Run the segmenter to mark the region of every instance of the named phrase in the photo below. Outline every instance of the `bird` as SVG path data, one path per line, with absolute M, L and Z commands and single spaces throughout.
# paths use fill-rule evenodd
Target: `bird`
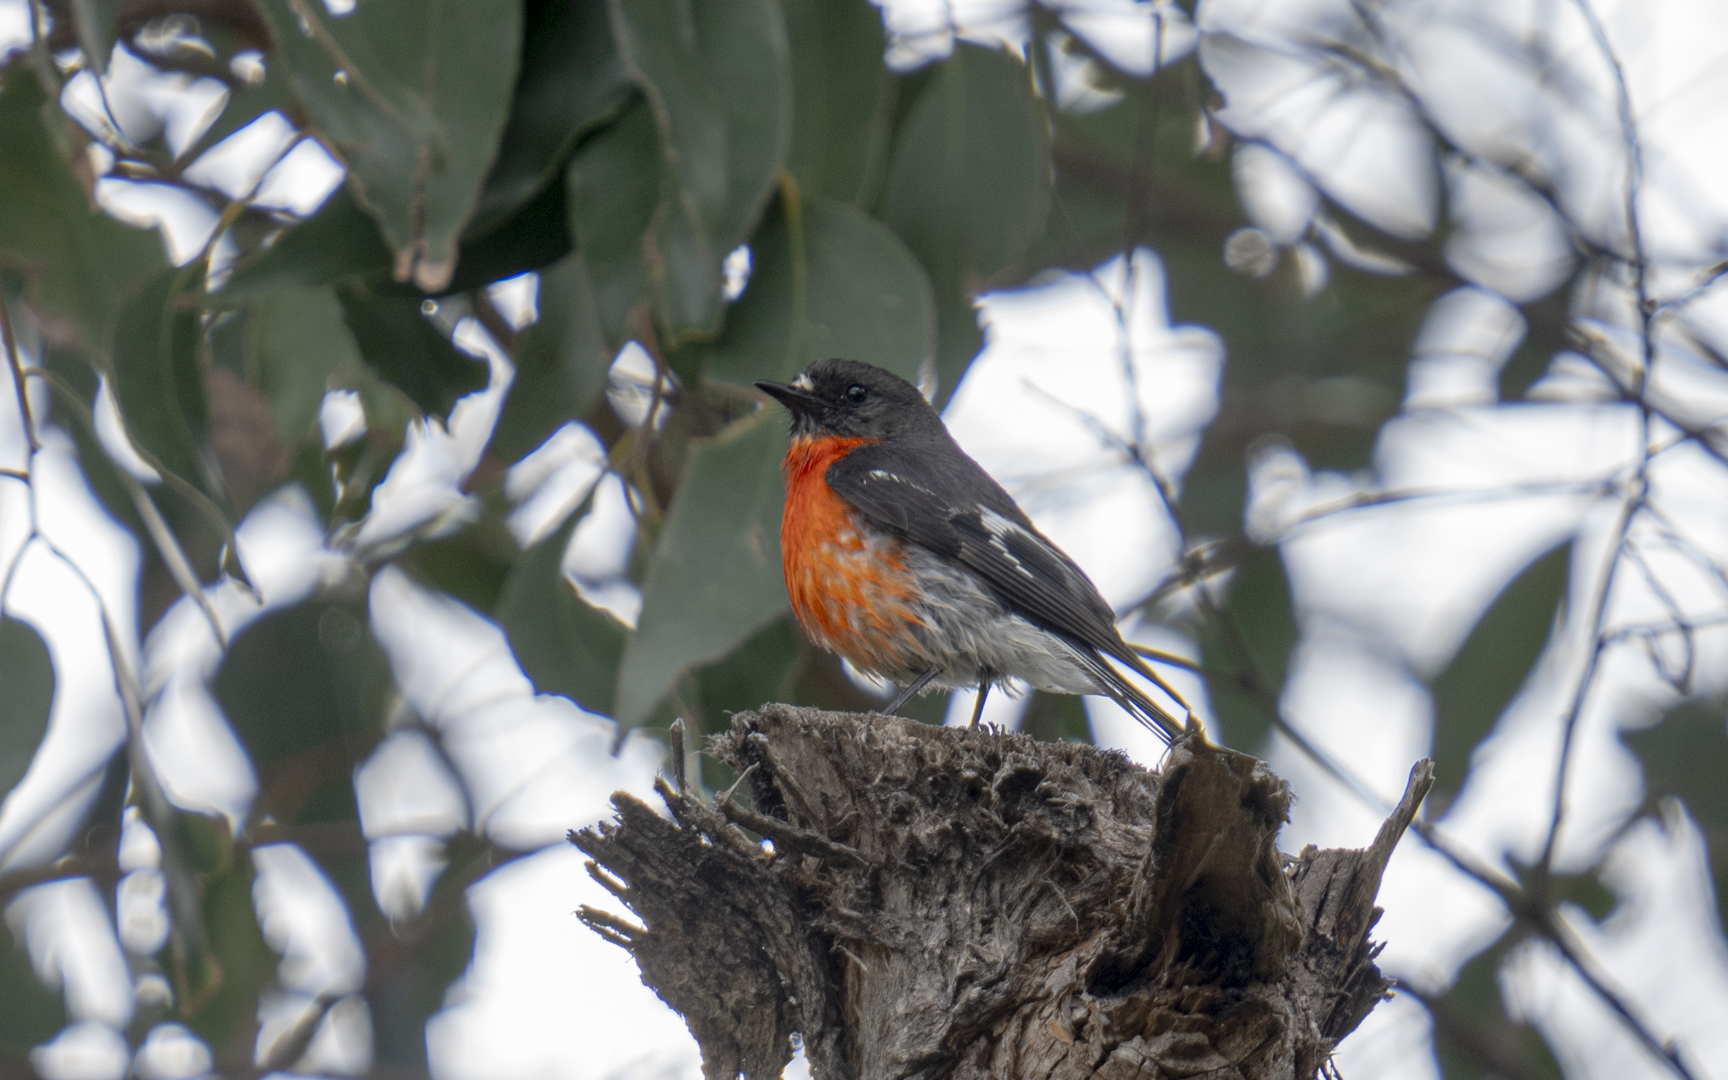
M 782 466 L 787 486 L 780 538 L 785 581 L 795 618 L 812 643 L 903 689 L 885 711 L 891 715 L 916 693 L 935 688 L 977 688 L 971 726 L 977 726 L 989 690 L 1016 678 L 1048 692 L 1109 695 L 1168 744 L 1184 733 L 1184 725 L 1111 664 L 1116 660 L 1182 701 L 1120 636 L 1113 611 L 1083 570 L 1036 528 L 1010 495 L 954 441 L 940 415 L 913 384 L 880 367 L 857 360 L 827 359 L 813 363 L 788 383 L 763 380 L 754 385 L 790 411 L 790 441 Z

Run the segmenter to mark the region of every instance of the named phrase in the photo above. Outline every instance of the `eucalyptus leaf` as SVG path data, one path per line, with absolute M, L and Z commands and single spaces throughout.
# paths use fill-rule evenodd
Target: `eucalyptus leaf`
M 579 139 L 616 115 L 633 95 L 633 87 L 615 49 L 605 0 L 547 0 L 526 6 L 521 65 L 507 124 L 467 232 L 480 236 L 502 223 L 515 210 L 553 182 Z
M 661 197 L 662 171 L 659 139 L 650 107 L 643 101 L 627 109 L 619 119 L 584 142 L 573 158 L 566 173 L 569 222 L 590 281 L 608 348 L 615 351 L 639 332 L 633 324 L 633 313 L 648 299 L 650 279 L 643 238 L 653 223 Z
M 641 723 L 687 671 L 719 659 L 790 609 L 781 569 L 779 529 L 784 494 L 780 465 L 787 443 L 786 424 L 779 410 L 765 408 L 711 439 L 697 441 L 653 551 L 644 586 L 643 607 L 636 629 L 627 642 L 618 675 L 615 715 L 621 732 Z
M 317 597 L 294 606 L 268 613 L 250 625 L 233 641 L 212 684 L 215 695 L 261 778 L 258 814 L 268 813 L 284 824 L 300 820 L 355 820 L 351 772 L 382 736 L 391 683 L 387 662 L 369 632 L 364 608 L 338 599 Z
M 1513 930 L 1464 965 L 1446 992 L 1431 1000 L 1430 1010 L 1434 1018 L 1435 1054 L 1444 1080 L 1498 1080 L 1511 1074 L 1526 1080 L 1562 1080 L 1563 1073 L 1540 1035 L 1530 1024 L 1510 1019 L 1500 991 L 1500 973 L 1511 952 L 1528 938 Z M 1518 1067 L 1515 1073 L 1494 1066 L 1504 1062 Z
M 274 243 L 238 267 L 211 301 L 221 305 L 279 289 L 330 285 L 356 278 L 375 283 L 389 280 L 393 259 L 374 219 L 359 205 L 351 189 L 344 184 L 310 217 L 285 231 Z
M 619 663 L 628 630 L 608 613 L 587 604 L 559 568 L 581 513 L 577 512 L 557 531 L 526 550 L 506 579 L 497 614 L 517 660 L 539 693 L 565 695 L 587 710 L 604 716 L 612 713 Z
M 1728 708 L 1720 699 L 1687 701 L 1668 711 L 1658 724 L 1639 730 L 1623 730 L 1620 737 L 1642 765 L 1647 802 L 1666 797 L 1678 798 L 1703 832 L 1714 882 L 1718 912 L 1724 928 L 1728 930 L 1728 786 L 1722 782 L 1728 768 Z
M 1204 662 L 1209 669 L 1229 671 L 1243 669 L 1245 660 L 1252 664 L 1272 699 L 1276 699 L 1282 686 L 1297 633 L 1289 585 L 1281 557 L 1276 550 L 1250 550 L 1232 575 L 1225 603 L 1231 629 L 1214 629 L 1202 639 Z M 1261 698 L 1240 686 L 1221 686 L 1210 696 L 1226 745 L 1247 753 L 1262 753 L 1273 723 Z M 1240 641 L 1232 631 L 1240 632 Z
M 32 69 L 17 62 L 5 71 L 0 100 L 0 209 L 0 268 L 23 273 L 28 301 L 45 313 L 69 322 L 86 351 L 106 349 L 117 312 L 142 281 L 167 267 L 161 240 L 153 232 L 121 224 L 95 206 L 46 125 L 67 122 L 43 92 Z
M 138 444 L 173 474 L 199 485 L 209 494 L 220 495 L 221 487 L 209 450 L 210 425 L 204 384 L 198 353 L 202 330 L 199 306 L 187 290 L 185 274 L 164 270 L 127 303 L 118 316 L 112 349 L 112 388 L 129 433 Z
M 217 50 L 209 63 L 222 65 L 230 73 L 234 72 L 233 60 L 238 53 L 249 51 L 265 54 L 257 58 L 262 77 L 253 82 L 233 77 L 229 81 L 230 95 L 221 112 L 197 140 L 180 155 L 181 162 L 192 162 L 228 137 L 274 110 L 288 119 L 300 112 L 289 84 L 287 66 L 281 57 L 268 55 L 272 42 L 269 24 L 251 4 L 233 4 L 213 11 L 207 7 L 200 22 L 206 38 Z
M 9 941 L 0 937 L 0 998 L 7 1006 L 0 1010 L 0 1054 L 12 1059 L 26 1059 L 30 1049 L 51 1039 L 66 1023 L 66 1009 L 63 995 L 47 988 L 36 976 L 20 935 Z
M 255 1036 L 259 996 L 275 983 L 279 958 L 265 941 L 255 913 L 253 891 L 255 876 L 249 860 L 235 860 L 218 872 L 201 877 L 201 914 L 207 948 L 221 973 L 221 992 L 204 997 L 186 1019 L 189 1028 L 211 1046 L 244 1045 Z
M 1432 683 L 1435 718 L 1434 750 L 1436 788 L 1454 794 L 1463 786 L 1474 748 L 1489 734 L 1538 661 L 1563 598 L 1569 576 L 1571 545 L 1564 545 L 1534 561 L 1509 583 L 1484 613 L 1452 662 Z
M 423 313 L 423 299 L 391 290 L 375 290 L 360 282 L 338 285 L 336 292 L 346 323 L 368 368 L 399 389 L 426 413 L 444 417 L 459 398 L 488 384 L 488 365 L 456 348 Z
M 354 368 L 362 361 L 358 346 L 344 319 L 342 308 L 329 288 L 286 289 L 261 296 L 252 306 L 251 315 L 261 391 L 267 395 L 278 435 L 289 446 L 299 443 L 313 431 L 322 401 L 335 373 Z
M 670 346 L 718 332 L 723 307 L 721 266 L 725 256 L 747 238 L 785 160 L 790 139 L 792 92 L 788 49 L 781 11 L 775 0 L 729 0 L 723 3 L 688 4 L 682 0 L 609 0 L 619 54 L 631 76 L 649 100 L 660 138 L 666 172 L 662 206 L 651 239 L 655 252 L 649 269 Z
M 728 713 L 759 709 L 764 703 L 790 700 L 800 655 L 800 631 L 789 612 L 760 630 L 724 658 L 701 668 L 696 673 L 706 730 L 718 730 Z
M 795 113 L 787 166 L 806 198 L 817 195 L 855 204 L 872 193 L 885 169 L 899 78 L 883 64 L 885 40 L 880 9 L 866 0 L 785 0 L 783 5 L 790 44 Z
M 612 354 L 601 328 L 599 311 L 584 261 L 574 253 L 543 271 L 539 278 L 538 319 L 518 336 L 516 350 L 516 371 L 493 435 L 492 452 L 513 462 L 538 446 L 563 423 L 586 412 L 606 388 Z
M 55 671 L 46 642 L 31 625 L 10 617 L 0 616 L 0 798 L 14 787 L 25 773 L 46 732 L 56 687 Z
M 897 140 L 877 213 L 897 231 L 928 270 L 936 292 L 941 321 L 938 357 L 941 394 L 950 393 L 981 343 L 970 299 L 990 286 L 1011 280 L 1031 244 L 1042 234 L 1049 205 L 1052 170 L 1047 119 L 1025 66 L 1007 53 L 960 42 L 910 110 Z
M 537 271 L 563 258 L 573 250 L 573 240 L 567 221 L 567 193 L 563 183 L 550 183 L 526 202 L 516 205 L 502 222 L 484 233 L 465 232 L 460 245 L 457 272 L 440 294 L 448 294 L 483 288 L 497 281 L 529 271 Z
M 393 950 L 388 956 L 375 959 L 365 993 L 372 1021 L 377 1071 L 424 1077 L 429 1074 L 426 1022 L 445 1005 L 452 984 L 464 974 L 473 958 L 476 931 L 464 898 L 465 885 L 478 876 L 474 862 L 490 865 L 493 857 L 488 849 L 463 858 L 461 852 L 447 852 L 450 862 L 433 887 L 431 902 L 412 928 L 414 948 Z
M 89 67 L 99 75 L 105 75 L 116 39 L 116 11 L 120 0 L 69 0 L 72 21 L 79 46 Z
M 1645 789 L 1649 797 L 1675 796 L 1683 801 L 1694 818 L 1707 829 L 1728 830 L 1728 785 L 1722 782 L 1728 768 L 1728 708 L 1720 701 L 1692 700 L 1677 706 L 1665 714 L 1659 723 L 1642 729 L 1623 731 L 1621 737 L 1643 765 Z
M 359 202 L 377 220 L 393 254 L 393 276 L 430 292 L 441 291 L 455 273 L 458 237 L 472 215 L 505 124 L 519 59 L 522 12 L 520 0 L 368 0 L 339 17 L 315 0 L 261 0 L 275 26 L 278 48 L 290 67 L 292 85 L 316 129 L 344 159 Z
M 707 377 L 744 386 L 763 378 L 786 380 L 813 361 L 835 356 L 868 361 L 917 383 L 923 363 L 933 358 L 936 341 L 936 313 L 930 285 L 921 265 L 892 231 L 870 216 L 846 204 L 814 196 L 792 212 L 783 203 L 759 229 L 752 247 L 754 266 L 749 288 L 729 312 L 724 333 L 704 354 Z

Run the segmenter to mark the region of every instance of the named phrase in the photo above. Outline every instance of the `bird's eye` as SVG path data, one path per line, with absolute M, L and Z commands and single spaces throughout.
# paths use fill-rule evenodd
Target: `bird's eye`
M 847 401 L 853 404 L 860 404 L 866 400 L 868 396 L 868 392 L 867 388 L 859 384 L 853 384 L 847 388 L 844 394 Z

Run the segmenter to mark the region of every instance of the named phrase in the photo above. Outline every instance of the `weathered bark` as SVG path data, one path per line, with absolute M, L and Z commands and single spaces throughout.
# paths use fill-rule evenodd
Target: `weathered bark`
M 1253 758 L 1190 737 L 1179 741 L 1159 774 L 1089 746 L 1037 742 L 1024 736 L 931 727 L 899 719 L 774 706 L 739 715 L 708 751 L 743 772 L 755 810 L 722 795 L 711 808 L 690 793 L 659 784 L 673 821 L 624 793 L 614 797 L 618 820 L 570 837 L 593 861 L 589 869 L 642 920 L 643 929 L 589 907 L 580 914 L 593 929 L 633 952 L 647 984 L 688 1020 L 711 1080 L 779 1077 L 797 1032 L 818 1080 L 911 1078 L 1309 1079 L 1387 990 L 1366 937 L 1379 912 L 1372 904 L 1387 859 L 1431 782 L 1431 765 L 1418 763 L 1402 803 L 1367 851 L 1308 850 L 1291 859 L 1274 847 L 1291 799 L 1286 784 Z

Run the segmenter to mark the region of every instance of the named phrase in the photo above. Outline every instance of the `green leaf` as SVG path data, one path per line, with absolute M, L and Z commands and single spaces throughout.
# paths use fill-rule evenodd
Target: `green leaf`
M 237 303 L 278 289 L 343 284 L 363 284 L 376 292 L 423 299 L 425 295 L 411 286 L 391 284 L 392 257 L 375 221 L 357 202 L 349 186 L 338 189 L 312 216 L 284 231 L 274 244 L 244 262 L 210 301 L 219 305 Z M 464 291 L 555 262 L 571 250 L 563 187 L 553 183 L 527 203 L 514 207 L 510 215 L 490 232 L 461 240 L 457 273 L 442 292 Z
M 1210 669 L 1243 673 L 1249 663 L 1259 675 L 1270 698 L 1276 700 L 1282 686 L 1297 633 L 1289 586 L 1281 557 L 1276 550 L 1250 550 L 1231 578 L 1225 609 L 1241 638 L 1215 630 L 1202 639 L 1204 664 Z M 1216 686 L 1211 698 L 1226 745 L 1252 754 L 1263 750 L 1273 722 L 1258 696 L 1239 686 Z
M 356 278 L 372 282 L 387 281 L 391 273 L 392 257 L 375 220 L 361 208 L 349 186 L 343 185 L 309 218 L 285 231 L 275 243 L 237 269 L 218 293 L 211 295 L 212 304 L 232 303 L 284 288 L 330 285 Z
M 982 342 L 970 300 L 987 287 L 1012 281 L 1029 246 L 1042 234 L 1049 204 L 1052 170 L 1047 119 L 1024 64 L 1003 52 L 960 43 L 912 108 L 899 135 L 877 213 L 897 231 L 927 268 L 935 287 L 940 320 L 938 367 L 941 394 L 950 393 Z
M 627 642 L 619 672 L 615 715 L 621 732 L 642 722 L 685 672 L 723 657 L 790 608 L 780 566 L 779 529 L 784 487 L 779 467 L 788 440 L 782 415 L 765 408 L 709 440 L 695 441 L 675 498 L 656 543 L 644 585 L 643 607 L 636 630 Z
M 666 170 L 663 212 L 652 239 L 651 275 L 670 346 L 718 332 L 723 307 L 721 265 L 727 254 L 747 238 L 785 160 L 790 138 L 792 94 L 788 49 L 780 8 L 774 0 L 730 0 L 724 3 L 689 4 L 678 0 L 609 0 L 620 58 L 649 101 L 660 136 Z
M 1621 732 L 1621 738 L 1643 764 L 1646 792 L 1652 798 L 1672 795 L 1682 800 L 1698 823 L 1707 827 L 1728 829 L 1728 784 L 1722 782 L 1728 771 L 1728 723 L 1722 702 L 1696 701 L 1685 702 L 1668 712 L 1656 726 Z
M 1463 785 L 1474 748 L 1489 734 L 1532 670 L 1546 643 L 1569 578 L 1570 545 L 1564 545 L 1534 561 L 1510 582 L 1486 611 L 1450 665 L 1433 680 L 1435 781 L 1439 791 L 1455 794 Z
M 268 21 L 251 3 L 205 7 L 199 14 L 199 26 L 216 54 L 201 61 L 226 76 L 231 95 L 219 116 L 178 159 L 188 164 L 237 131 L 274 109 L 291 120 L 299 112 L 290 86 L 286 64 L 280 56 L 272 56 L 274 41 Z M 235 78 L 232 62 L 237 54 L 250 51 L 262 54 L 263 80 L 251 85 Z M 174 59 L 184 62 L 197 55 L 181 51 Z
M 479 517 L 453 533 L 419 541 L 397 556 L 394 564 L 424 586 L 443 593 L 480 612 L 496 610 L 509 574 L 519 560 L 520 549 L 507 524 L 509 505 L 500 485 L 491 485 L 479 493 Z
M 764 703 L 795 701 L 802 656 L 800 631 L 789 612 L 764 627 L 722 659 L 700 668 L 681 682 L 684 694 L 677 703 L 689 707 L 675 712 L 685 720 L 695 745 L 700 747 L 706 734 L 724 730 L 731 714 L 760 708 Z M 723 790 L 737 781 L 738 772 L 703 753 L 701 760 L 702 782 L 712 790 Z M 673 717 L 658 713 L 648 719 L 649 725 L 659 727 L 658 721 L 669 725 Z
M 1656 725 L 1635 731 L 1623 730 L 1619 735 L 1643 766 L 1647 802 L 1670 796 L 1679 799 L 1703 832 L 1713 875 L 1718 908 L 1724 927 L 1728 929 L 1728 786 L 1722 779 L 1728 772 L 1728 723 L 1725 719 L 1725 705 L 1720 701 L 1693 700 L 1674 707 Z
M 600 0 L 547 0 L 527 7 L 524 24 L 521 67 L 507 124 L 468 231 L 479 236 L 501 224 L 514 209 L 530 200 L 555 180 L 580 137 L 617 115 L 633 94 L 633 87 L 617 55 L 606 5 Z
M 393 928 L 409 946 L 372 958 L 366 995 L 373 1025 L 376 1063 L 375 1073 L 422 1076 L 429 1075 L 425 1029 L 427 1021 L 444 1006 L 450 985 L 464 973 L 472 959 L 476 931 L 465 902 L 466 885 L 478 877 L 492 861 L 493 853 L 486 846 L 459 838 L 445 852 L 450 863 L 434 887 L 426 913 L 408 927 Z M 480 848 L 478 855 L 461 849 Z
M 728 314 L 725 332 L 706 352 L 706 376 L 744 386 L 759 378 L 787 379 L 815 360 L 836 356 L 865 360 L 917 382 L 921 365 L 935 353 L 936 307 L 923 269 L 895 234 L 872 217 L 848 205 L 818 197 L 804 201 L 796 224 L 783 204 L 758 231 L 751 245 L 755 264 L 748 289 Z M 803 323 L 794 326 L 801 301 L 804 315 Z M 803 297 L 797 285 L 800 268 L 804 276 Z
M 14 1060 L 25 1060 L 30 1049 L 53 1038 L 66 1025 L 66 1013 L 63 994 L 50 990 L 37 979 L 21 939 L 14 939 L 0 946 L 0 1000 L 7 1004 L 0 1012 L 0 1056 Z
M 72 325 L 86 350 L 100 350 L 108 344 L 115 315 L 138 283 L 167 266 L 161 241 L 152 231 L 125 226 L 95 207 L 52 137 L 48 124 L 64 123 L 57 104 L 47 100 L 33 72 L 25 64 L 14 64 L 5 74 L 0 100 L 0 201 L 0 265 L 23 272 L 31 305 Z
M 207 996 L 187 1017 L 188 1027 L 215 1049 L 241 1044 L 250 1052 L 256 1028 L 258 999 L 262 990 L 276 982 L 278 958 L 265 942 L 255 913 L 253 895 L 254 873 L 249 860 L 238 860 L 202 880 L 201 910 L 207 950 L 222 978 L 216 992 Z
M 609 614 L 584 602 L 559 567 L 581 514 L 580 510 L 554 533 L 526 550 L 506 580 L 496 616 L 520 665 L 539 693 L 566 695 L 590 712 L 610 716 L 627 629 Z
M 55 672 L 47 645 L 38 632 L 28 624 L 10 617 L 0 616 L 0 799 L 23 777 L 46 731 L 55 690 Z
M 198 349 L 202 331 L 198 306 L 184 290 L 186 284 L 180 271 L 165 271 L 148 283 L 118 314 L 112 353 L 115 398 L 130 433 L 138 444 L 170 471 L 215 495 L 222 489 L 208 450 L 209 418 Z
M 461 243 L 457 273 L 442 292 L 446 294 L 481 288 L 495 282 L 528 271 L 541 269 L 567 256 L 574 247 L 567 220 L 567 194 L 563 183 L 553 183 L 546 186 L 530 200 L 517 206 L 503 222 L 484 234 L 465 233 Z
M 790 47 L 795 113 L 787 166 L 805 197 L 817 195 L 855 204 L 873 190 L 885 168 L 898 78 L 883 65 L 885 42 L 880 9 L 865 0 L 786 0 L 783 4 Z
M 1501 1080 L 1513 1076 L 1535 1080 L 1561 1080 L 1563 1074 L 1540 1035 L 1531 1026 L 1510 1020 L 1499 990 L 1499 972 L 1509 953 L 1526 938 L 1515 930 L 1473 958 L 1462 968 L 1447 993 L 1426 1002 L 1434 1019 L 1435 1053 L 1445 1080 Z
M 368 368 L 398 388 L 425 412 L 443 417 L 460 397 L 487 385 L 489 371 L 486 363 L 458 350 L 422 313 L 423 300 L 416 296 L 375 290 L 360 281 L 338 285 L 336 292 L 345 320 Z
M 790 701 L 800 656 L 800 630 L 788 614 L 770 623 L 721 660 L 701 668 L 696 672 L 705 731 L 717 731 L 724 725 L 726 714 L 757 709 L 766 702 Z
M 492 452 L 512 462 L 533 450 L 565 422 L 586 413 L 606 387 L 612 355 L 602 331 L 599 312 L 585 265 L 580 256 L 572 255 L 546 269 L 539 278 L 538 319 L 517 338 L 516 372 L 493 435 Z
M 73 441 L 84 477 L 106 511 L 144 543 L 148 544 L 137 508 L 117 474 L 117 467 L 96 438 L 93 430 L 80 423 L 69 423 L 65 429 Z M 78 400 L 87 403 L 95 400 L 100 376 L 84 356 L 50 346 L 46 350 L 46 367 L 63 381 Z
M 655 218 L 660 196 L 662 170 L 658 137 L 650 108 L 644 102 L 627 109 L 618 120 L 584 142 L 572 160 L 566 175 L 569 223 L 592 285 L 608 348 L 615 351 L 639 332 L 632 324 L 632 312 L 648 297 L 649 273 L 642 239 Z
M 275 25 L 278 47 L 291 68 L 291 83 L 319 132 L 345 160 L 360 201 L 377 220 L 392 251 L 394 277 L 439 292 L 455 273 L 458 237 L 471 216 L 505 124 L 518 64 L 522 14 L 520 0 L 368 0 L 343 17 L 334 17 L 317 0 L 263 0 Z
M 69 5 L 76 37 L 87 64 L 98 76 L 105 75 L 116 38 L 116 11 L 119 0 L 70 0 Z
M 308 820 L 353 820 L 352 767 L 364 758 L 382 734 L 391 685 L 387 661 L 368 631 L 366 609 L 342 599 L 323 596 L 261 616 L 233 641 L 212 684 L 217 700 L 260 774 L 261 793 L 255 814 L 270 814 L 283 823 Z
M 289 447 L 305 439 L 313 427 L 332 375 L 361 363 L 360 351 L 344 320 L 342 307 L 328 288 L 285 289 L 259 297 L 251 312 L 260 387 L 268 398 L 277 432 Z

